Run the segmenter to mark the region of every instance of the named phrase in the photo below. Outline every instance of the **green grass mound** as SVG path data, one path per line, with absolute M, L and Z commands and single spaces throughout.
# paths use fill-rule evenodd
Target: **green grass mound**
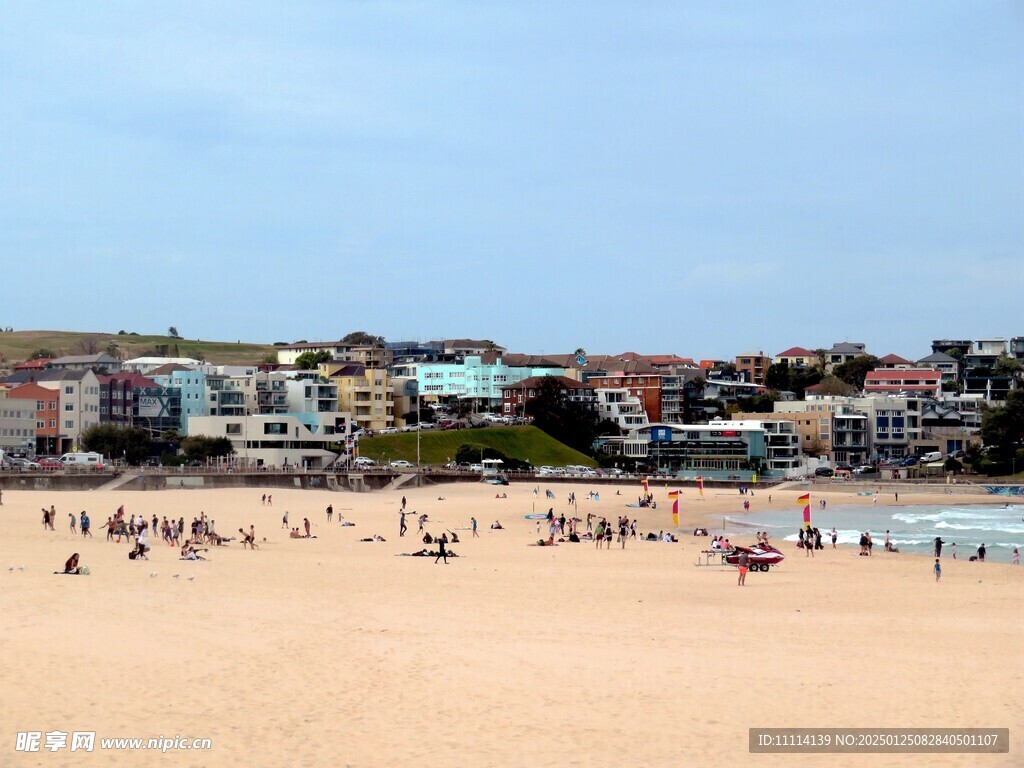
M 443 465 L 454 459 L 460 446 L 466 444 L 480 448 L 492 448 L 511 458 L 517 458 L 536 466 L 562 466 L 573 464 L 596 467 L 594 460 L 554 439 L 534 426 L 516 426 L 442 431 L 438 430 L 425 430 L 420 433 L 420 447 L 421 463 L 425 465 Z M 360 455 L 382 462 L 388 462 L 401 459 L 416 463 L 417 433 L 401 433 L 361 439 L 359 445 Z

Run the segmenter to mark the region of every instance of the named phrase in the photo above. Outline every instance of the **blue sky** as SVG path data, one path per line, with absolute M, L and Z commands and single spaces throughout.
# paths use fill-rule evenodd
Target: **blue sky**
M 172 324 L 188 337 L 277 341 L 334 338 L 359 328 L 391 338 L 490 337 L 516 351 L 669 352 L 700 358 L 862 340 L 876 353 L 926 354 L 931 338 L 1024 334 L 1020 300 L 1024 283 L 1024 5 L 1016 2 L 801 3 L 479 2 L 9 3 L 0 8 L 0 326 L 163 333 Z

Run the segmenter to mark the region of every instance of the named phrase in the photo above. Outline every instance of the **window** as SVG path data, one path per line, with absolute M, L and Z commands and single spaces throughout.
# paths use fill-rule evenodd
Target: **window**
M 49 427 L 52 429 L 56 428 L 56 420 L 52 418 L 49 422 Z
M 74 390 L 73 386 L 66 386 L 64 390 L 66 395 L 72 395 L 74 394 Z
M 63 423 L 65 424 L 65 429 L 73 429 L 74 427 L 74 421 L 72 420 L 67 420 Z
M 239 423 L 228 423 L 226 426 L 226 434 L 231 435 L 240 435 L 242 432 L 242 425 Z
M 66 412 L 70 412 L 74 410 L 74 405 L 70 403 L 66 403 L 64 409 Z

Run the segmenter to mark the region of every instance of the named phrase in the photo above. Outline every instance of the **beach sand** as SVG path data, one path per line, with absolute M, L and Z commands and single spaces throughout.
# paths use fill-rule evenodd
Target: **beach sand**
M 876 552 L 872 558 L 858 557 L 856 548 L 827 549 L 812 560 L 786 542 L 787 561 L 767 574 L 751 573 L 740 590 L 734 570 L 693 567 L 708 540 L 685 535 L 697 525 L 741 515 L 741 496 L 683 491 L 680 544 L 637 542 L 598 551 L 589 543 L 533 548 L 536 526 L 522 517 L 533 510 L 567 512 L 566 493 L 576 490 L 579 515 L 638 515 L 641 532 L 673 528 L 664 489 L 654 489 L 658 510 L 625 508 L 639 493 L 637 484 L 599 488 L 601 501 L 588 501 L 585 484 L 552 486 L 554 503 L 524 484 L 497 489 L 477 483 L 361 494 L 274 489 L 274 507 L 260 506 L 261 489 L 148 492 L 5 492 L 0 510 L 0 606 L 5 630 L 0 637 L 0 765 L 319 766 L 323 765 L 530 766 L 734 765 L 1009 766 L 1022 765 L 1024 611 L 1021 568 L 943 559 L 943 580 L 935 584 L 929 558 Z M 990 755 L 747 755 L 749 727 L 944 727 L 1010 727 L 1011 753 Z M 128 560 L 128 545 L 107 543 L 99 526 L 122 503 L 130 513 L 191 518 L 204 509 L 222 534 L 255 524 L 260 551 L 243 551 L 238 542 L 211 550 L 209 563 L 179 562 L 177 552 L 155 540 L 148 563 Z M 212 739 L 210 751 L 120 751 L 15 753 L 17 731 L 96 731 L 98 738 L 180 736 Z M 398 503 L 404 493 L 412 510 L 429 514 L 432 534 L 453 528 L 463 540 L 449 564 L 393 555 L 422 548 L 412 515 L 408 537 L 398 538 Z M 94 540 L 71 536 L 66 514 L 87 509 L 93 519 Z M 309 516 L 318 539 L 292 541 L 280 526 L 286 508 L 293 527 Z M 92 576 L 52 576 L 76 550 Z M 773 508 L 793 508 L 795 530 L 800 515 L 794 490 L 773 492 Z M 57 505 L 56 532 L 42 531 L 40 506 Z M 324 510 L 329 503 L 356 527 L 328 526 Z M 900 495 L 905 504 L 947 503 L 946 495 Z M 871 503 L 848 494 L 815 494 L 833 504 Z M 479 540 L 466 531 L 471 514 L 481 523 Z M 751 499 L 754 511 L 767 508 L 767 490 Z M 358 543 L 378 532 L 386 543 Z M 488 529 L 499 518 L 507 530 Z

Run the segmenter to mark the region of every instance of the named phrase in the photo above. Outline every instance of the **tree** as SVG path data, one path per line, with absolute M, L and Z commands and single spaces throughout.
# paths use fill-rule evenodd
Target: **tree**
M 535 397 L 526 404 L 526 414 L 532 417 L 534 425 L 557 440 L 588 455 L 593 455 L 593 442 L 601 434 L 611 433 L 616 435 L 620 433 L 619 427 L 610 421 L 600 422 L 596 412 L 577 402 L 570 401 L 563 392 L 561 381 L 551 376 L 544 376 L 537 385 Z
M 229 456 L 235 452 L 231 441 L 226 437 L 212 437 L 200 435 L 193 435 L 183 439 L 181 445 L 183 452 L 188 459 L 203 461 L 209 458 L 217 458 Z
M 82 355 L 95 355 L 100 351 L 98 339 L 94 336 L 86 336 L 78 340 L 73 347 L 75 351 Z
M 1015 358 L 1003 353 L 997 361 L 993 369 L 995 374 L 1001 376 L 1009 376 L 1019 383 L 1022 377 L 1022 369 L 1021 362 Z
M 346 335 L 341 339 L 342 343 L 363 346 L 369 346 L 377 348 L 383 347 L 386 339 L 382 336 L 376 336 L 363 331 L 355 331 Z
M 111 459 L 124 459 L 130 464 L 139 464 L 151 454 L 152 440 L 148 430 L 135 427 L 124 427 L 109 423 L 95 425 L 83 431 L 80 440 L 81 446 L 87 451 L 100 453 Z
M 43 347 L 32 352 L 28 359 L 30 360 L 47 359 L 57 358 L 57 354 L 50 350 Z
M 867 373 L 875 369 L 880 362 L 878 358 L 872 355 L 860 355 L 835 367 L 833 372 L 834 376 L 852 386 L 859 391 L 863 389 Z
M 854 394 L 857 391 L 854 386 L 842 380 L 835 376 L 826 376 L 817 385 L 817 393 L 824 395 L 849 396 Z
M 579 356 L 586 357 L 586 351 L 584 348 L 580 347 L 573 352 L 573 355 L 579 357 Z
M 120 358 L 120 350 L 118 345 L 116 341 L 111 340 L 107 345 L 105 352 L 108 356 L 116 358 Z
M 1016 452 L 1024 443 L 1024 389 L 1013 389 L 1008 393 L 1005 405 L 1001 407 L 986 407 L 983 413 L 980 434 L 987 449 L 989 458 L 1004 462 L 1010 462 Z
M 320 363 L 329 362 L 332 358 L 331 353 L 325 350 L 321 350 L 316 352 L 310 351 L 300 354 L 296 359 L 296 363 L 300 368 L 309 370 L 318 368 Z
M 791 381 L 792 377 L 788 361 L 784 360 L 770 365 L 765 375 L 765 385 L 771 390 L 778 391 L 790 391 Z
M 168 330 L 168 335 L 173 338 L 180 338 L 177 328 L 174 326 L 170 326 Z
M 816 360 L 814 367 L 823 377 L 827 370 L 827 350 L 823 348 L 815 348 L 813 351 L 817 359 Z

